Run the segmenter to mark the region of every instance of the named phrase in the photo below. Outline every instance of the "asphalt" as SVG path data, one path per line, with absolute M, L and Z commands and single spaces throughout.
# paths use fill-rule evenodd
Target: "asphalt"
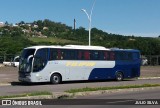
M 117 92 L 104 94 L 92 95 L 82 96 L 75 98 L 78 99 L 136 99 L 134 100 L 139 99 L 139 100 L 142 99 L 140 100 L 147 99 L 160 99 L 160 94 L 159 90 L 160 92 L 160 87 L 156 87 L 155 89 L 140 89 L 129 91 L 124 90 L 124 92 Z M 159 104 L 160 106 L 160 103 Z
M 56 105 L 52 103 L 49 103 L 53 105 L 34 106 L 23 106 L 23 108 L 36 108 L 34 107 L 43 108 L 63 108 L 108 108 L 106 107 L 113 108 L 129 108 L 127 107 L 134 108 L 159 108 L 160 104 L 160 98 L 159 100 L 160 95 L 159 90 L 160 92 L 160 88 L 156 88 L 158 89 L 151 89 L 139 91 L 135 91 L 122 93 L 120 92 L 109 94 L 94 95 L 90 96 L 77 97 L 75 100 L 75 98 L 72 100 L 57 100 L 61 103 L 63 103 L 64 104 Z M 0 107 L 7 108 L 22 108 L 22 106 L 0 106 Z M 152 100 L 152 105 L 150 104 L 146 104 L 149 102 L 151 102 Z M 156 104 L 158 104 L 159 105 L 154 105 L 153 102 L 155 102 L 156 100 Z M 75 101 L 77 105 L 73 105 L 71 104 L 75 104 Z M 146 102 L 145 104 L 141 104 L 145 102 Z M 55 100 L 51 100 L 49 101 L 53 101 Z M 137 104 L 138 103 L 140 104 Z M 67 105 L 68 104 L 70 105 Z M 104 105 L 105 104 L 107 105 Z
M 91 87 L 102 87 L 119 86 L 133 85 L 150 84 L 156 84 L 158 83 L 159 85 L 160 79 L 144 79 L 142 80 L 127 80 L 118 82 L 116 81 L 111 80 L 107 81 L 100 81 L 90 82 L 86 81 L 76 82 L 65 82 L 62 84 L 57 85 L 53 85 L 49 83 L 45 83 L 31 84 L 22 84 L 18 82 L 12 83 L 12 85 L 4 86 L 0 86 L 0 96 L 12 95 L 17 94 L 27 93 L 39 91 L 47 91 L 55 93 L 63 92 L 70 89 L 80 88 Z
M 143 66 L 145 67 L 141 67 L 141 76 L 139 79 L 135 79 L 127 80 L 119 82 L 113 80 L 101 81 L 96 81 L 92 82 L 88 81 L 68 82 L 64 82 L 61 84 L 57 85 L 53 85 L 49 83 L 45 83 L 27 84 L 23 84 L 19 82 L 18 81 L 18 68 L 14 67 L 1 67 L 0 70 L 0 96 L 12 95 L 26 93 L 34 92 L 39 91 L 47 91 L 55 93 L 60 93 L 70 89 L 80 88 L 89 87 L 100 87 L 119 86 L 130 85 L 149 84 L 156 84 L 160 82 L 160 66 Z

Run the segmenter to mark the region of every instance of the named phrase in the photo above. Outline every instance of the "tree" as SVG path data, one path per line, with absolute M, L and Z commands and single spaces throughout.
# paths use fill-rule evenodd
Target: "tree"
M 5 25 L 5 26 L 9 26 L 9 24 L 6 20 Z

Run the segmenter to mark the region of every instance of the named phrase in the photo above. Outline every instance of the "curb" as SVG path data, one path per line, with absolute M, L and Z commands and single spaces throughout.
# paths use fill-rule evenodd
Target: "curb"
M 74 93 L 58 92 L 53 92 L 52 95 L 48 95 L 32 96 L 23 97 L 11 98 L 8 99 L 70 99 L 70 98 L 74 99 L 80 96 L 84 96 L 95 95 L 107 94 L 116 93 L 124 93 L 128 92 L 139 91 L 148 90 L 155 89 L 159 88 L 160 90 L 160 87 L 146 87 L 144 88 L 136 88 L 124 89 L 108 90 L 102 90 L 94 91 L 80 92 Z
M 0 83 L 0 86 L 10 86 L 12 84 L 10 83 Z
M 141 78 L 137 78 L 140 79 L 160 79 L 160 77 L 139 77 Z
M 78 96 L 76 97 L 81 96 L 95 95 L 105 94 L 118 93 L 123 93 L 137 91 L 149 90 L 153 89 L 158 88 L 160 89 L 160 87 L 147 87 L 143 88 L 137 88 L 123 89 L 109 90 L 103 90 L 95 91 L 81 92 L 76 93 L 75 92 L 74 97 Z

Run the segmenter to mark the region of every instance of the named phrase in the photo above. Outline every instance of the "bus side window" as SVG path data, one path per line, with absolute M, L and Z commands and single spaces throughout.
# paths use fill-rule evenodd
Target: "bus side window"
M 70 50 L 63 50 L 63 59 L 65 60 L 69 60 L 70 58 Z
M 110 60 L 115 60 L 115 53 L 114 52 L 110 52 Z
M 57 60 L 57 49 L 50 49 L 50 60 Z
M 133 53 L 133 60 L 136 60 L 140 58 L 139 53 L 135 53 L 137 52 Z
M 90 51 L 90 60 L 100 60 L 101 59 L 101 55 L 99 54 L 101 54 L 100 51 Z
M 78 60 L 81 60 L 82 58 L 82 51 L 78 51 Z
M 116 60 L 127 60 L 128 58 L 127 53 L 122 51 L 118 51 L 114 54 L 116 54 Z
M 90 59 L 90 55 L 89 51 L 84 51 L 84 54 L 85 60 L 89 60 Z
M 72 60 L 76 60 L 76 51 L 74 50 L 70 50 L 69 53 L 70 51 L 69 55 L 70 53 L 70 59 Z
M 120 55 L 118 51 L 115 52 L 116 56 L 115 54 L 116 60 L 120 60 Z
M 128 60 L 128 52 L 122 52 L 122 56 L 123 56 L 122 60 Z
M 64 53 L 63 56 L 64 60 L 75 60 L 76 58 L 76 51 L 72 50 L 64 50 L 63 53 Z
M 109 52 L 105 51 L 104 52 L 104 60 L 109 60 Z
M 132 53 L 130 52 L 128 52 L 128 60 L 133 60 L 132 55 Z
M 61 60 L 62 58 L 62 54 L 61 50 L 56 51 L 58 52 L 57 59 L 57 60 Z

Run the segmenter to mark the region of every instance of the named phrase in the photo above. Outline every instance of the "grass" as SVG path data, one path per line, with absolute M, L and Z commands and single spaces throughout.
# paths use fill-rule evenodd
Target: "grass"
M 41 91 L 39 92 L 35 92 L 22 94 L 15 95 L 1 96 L 0 95 L 0 99 L 13 98 L 24 97 L 33 96 L 37 96 L 48 95 L 52 95 L 52 93 L 45 91 Z
M 33 37 L 28 39 L 36 43 L 44 43 L 57 44 L 84 44 L 81 42 L 75 41 L 64 39 L 62 39 L 54 37 L 42 38 L 37 37 Z
M 137 88 L 151 87 L 156 87 L 160 86 L 160 84 L 145 84 L 141 85 L 135 85 L 121 86 L 108 87 L 104 87 L 92 88 L 87 87 L 85 88 L 77 89 L 73 89 L 65 91 L 65 92 L 72 93 L 83 92 L 92 91 L 105 90 L 111 90 L 120 89 L 124 89 Z

